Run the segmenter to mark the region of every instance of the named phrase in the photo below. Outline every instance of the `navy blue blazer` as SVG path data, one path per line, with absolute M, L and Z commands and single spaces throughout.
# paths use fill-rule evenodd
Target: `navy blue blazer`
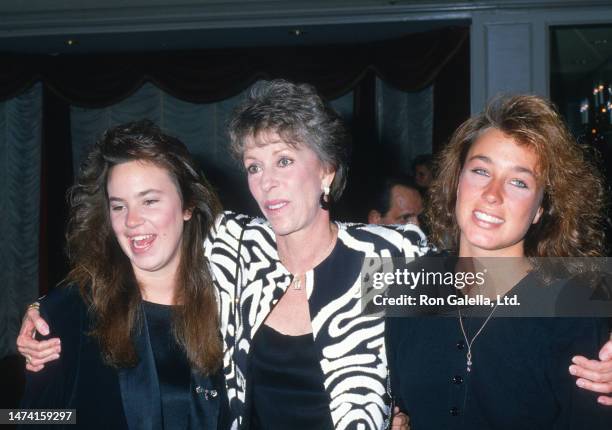
M 116 369 L 104 364 L 98 342 L 86 334 L 92 329 L 91 320 L 86 307 L 76 287 L 57 288 L 41 301 L 41 314 L 50 326 L 51 333 L 44 338 L 60 337 L 62 344 L 60 359 L 46 364 L 45 368 L 38 373 L 26 372 L 26 385 L 21 408 L 64 408 L 76 409 L 77 427 L 89 429 L 163 429 L 160 390 L 146 324 L 143 325 L 143 332 L 134 341 L 140 361 L 135 368 Z M 228 404 L 223 377 L 220 372 L 208 378 L 193 372 L 191 391 L 192 398 L 190 415 L 185 415 L 185 427 L 211 430 L 227 428 Z M 74 429 L 75 425 L 66 425 L 67 429 Z M 214 389 L 218 395 L 209 395 Z M 54 429 L 62 428 L 53 424 Z

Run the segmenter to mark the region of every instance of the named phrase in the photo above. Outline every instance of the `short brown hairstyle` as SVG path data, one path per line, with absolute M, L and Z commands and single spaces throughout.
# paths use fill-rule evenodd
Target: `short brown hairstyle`
M 552 104 L 541 97 L 531 95 L 500 96 L 488 104 L 484 111 L 466 121 L 456 130 L 448 144 L 437 159 L 436 166 L 437 175 L 430 189 L 430 205 L 426 213 L 432 233 L 431 242 L 440 248 L 457 251 L 460 232 L 455 215 L 456 195 L 460 174 L 471 145 L 487 130 L 496 128 L 520 144 L 532 148 L 538 157 L 538 181 L 544 187 L 543 214 L 539 222 L 531 226 L 525 237 L 525 254 L 529 257 L 580 257 L 605 255 L 603 234 L 605 199 L 603 184 L 597 170 L 587 159 L 584 149 L 578 145 Z
M 229 124 L 229 133 L 231 141 L 231 151 L 235 158 L 242 162 L 246 137 L 256 137 L 260 132 L 271 131 L 276 132 L 289 144 L 304 144 L 316 153 L 320 161 L 336 173 L 330 188 L 330 194 L 333 200 L 339 200 L 346 185 L 350 147 L 350 139 L 341 117 L 323 100 L 314 87 L 308 84 L 298 84 L 280 79 L 268 81 L 258 81 L 251 89 L 245 101 L 236 108 Z

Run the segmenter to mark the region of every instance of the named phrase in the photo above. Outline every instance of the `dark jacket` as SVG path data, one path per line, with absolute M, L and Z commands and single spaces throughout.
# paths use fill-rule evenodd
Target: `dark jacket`
M 555 305 L 560 289 L 578 287 L 563 280 L 544 287 L 535 272 L 531 272 L 505 295 L 510 297 L 516 294 L 521 307 L 500 307 L 488 322 L 485 317 L 493 312 L 490 307 L 484 315 L 470 316 L 474 309 L 464 309 L 460 317 L 456 306 L 441 307 L 440 315 L 421 313 L 421 316 L 387 319 L 386 340 L 393 396 L 399 407 L 410 416 L 410 423 L 413 428 L 428 430 L 554 430 L 612 430 L 612 410 L 597 403 L 597 394 L 577 387 L 568 370 L 573 356 L 580 355 L 594 358 L 609 335 L 609 322 L 606 318 L 512 317 L 523 312 L 522 306 L 538 302 L 544 314 L 549 303 Z M 436 258 L 420 258 L 407 267 L 414 272 L 447 273 L 454 270 L 456 259 L 446 255 Z M 428 293 L 430 297 L 445 297 L 448 293 L 459 294 L 455 285 L 419 286 L 416 294 Z M 471 343 L 471 368 L 467 370 L 467 337 Z
M 127 369 L 116 369 L 104 364 L 97 340 L 86 334 L 91 330 L 91 319 L 77 288 L 70 287 L 56 289 L 41 301 L 41 315 L 49 324 L 51 332 L 46 338 L 60 337 L 62 348 L 59 360 L 47 363 L 44 369 L 37 373 L 27 372 L 25 392 L 21 404 L 22 408 L 53 408 L 76 409 L 77 428 L 98 429 L 162 429 L 163 423 L 158 378 L 146 324 L 143 325 L 142 334 L 136 337 L 135 344 L 140 361 L 136 367 Z M 190 390 L 192 397 L 190 416 L 185 416 L 185 428 L 208 429 L 226 428 L 227 404 L 223 378 L 219 373 L 211 377 L 205 377 L 192 372 L 192 385 Z M 220 394 L 213 397 L 207 394 L 213 390 Z M 70 429 L 74 429 L 75 425 L 66 425 Z

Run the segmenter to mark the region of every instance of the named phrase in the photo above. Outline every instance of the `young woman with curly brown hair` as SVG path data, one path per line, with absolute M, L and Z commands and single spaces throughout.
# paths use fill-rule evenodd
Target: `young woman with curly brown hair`
M 461 220 L 457 214 L 459 184 L 469 175 L 463 171 L 471 167 L 465 164 L 470 151 L 474 152 L 473 144 L 481 142 L 486 134 L 495 143 L 505 140 L 513 140 L 518 148 L 536 157 L 537 176 L 531 175 L 541 195 L 539 205 L 543 213 L 520 239 L 526 257 L 596 257 L 604 255 L 604 191 L 601 179 L 596 170 L 585 158 L 584 150 L 577 145 L 557 113 L 546 100 L 537 97 L 519 96 L 494 101 L 483 113 L 468 120 L 460 126 L 438 160 L 438 176 L 431 189 L 431 201 L 427 217 L 432 226 L 431 242 L 441 249 L 457 250 L 461 242 Z M 494 151 L 501 150 L 500 145 Z
M 602 234 L 604 199 L 603 184 L 550 103 L 536 96 L 515 96 L 496 99 L 482 112 L 461 125 L 439 157 L 437 177 L 431 187 L 431 204 L 428 213 L 433 245 L 448 252 L 428 263 L 417 260 L 412 267 L 423 267 L 430 271 L 458 271 L 468 263 L 488 266 L 494 261 L 504 266 L 504 281 L 495 285 L 500 296 L 529 297 L 534 292 L 545 301 L 555 299 L 548 296 L 568 279 L 557 279 L 555 285 L 547 285 L 534 268 L 532 257 L 598 257 L 604 255 Z M 612 425 L 612 410 L 597 404 L 595 394 L 578 389 L 568 370 L 572 357 L 578 354 L 595 356 L 604 342 L 609 339 L 609 321 L 605 318 L 495 318 L 495 313 L 510 316 L 512 311 L 492 303 L 481 315 L 451 305 L 444 308 L 445 317 L 389 318 L 387 324 L 387 341 L 393 393 L 401 408 L 410 415 L 413 428 L 440 429 L 549 429 L 553 428 L 606 429 Z M 442 287 L 434 292 L 442 296 L 447 293 L 466 299 L 486 296 L 485 292 L 453 285 L 447 291 Z M 568 265 L 564 278 L 581 272 L 580 267 Z M 495 261 L 489 257 L 504 257 Z
M 40 301 L 40 312 L 62 342 L 61 356 L 37 373 L 27 372 L 26 390 L 22 403 L 23 408 L 69 408 L 77 410 L 76 421 L 81 428 L 193 428 L 212 429 L 223 428 L 227 402 L 223 377 L 221 373 L 222 346 L 218 330 L 218 317 L 215 291 L 202 244 L 220 209 L 217 198 L 197 169 L 185 146 L 146 120 L 109 129 L 91 151 L 75 184 L 69 191 L 70 214 L 67 236 L 67 245 L 71 268 L 64 287 L 57 288 Z

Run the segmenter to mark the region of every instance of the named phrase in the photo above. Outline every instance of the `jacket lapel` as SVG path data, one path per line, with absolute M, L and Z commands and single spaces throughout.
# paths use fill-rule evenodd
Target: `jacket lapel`
M 140 332 L 134 337 L 135 345 L 139 360 L 138 364 L 133 368 L 119 370 L 119 381 L 123 405 L 129 430 L 137 430 L 162 429 L 163 425 L 161 409 L 161 398 L 159 384 L 147 326 L 146 322 L 143 322 Z

